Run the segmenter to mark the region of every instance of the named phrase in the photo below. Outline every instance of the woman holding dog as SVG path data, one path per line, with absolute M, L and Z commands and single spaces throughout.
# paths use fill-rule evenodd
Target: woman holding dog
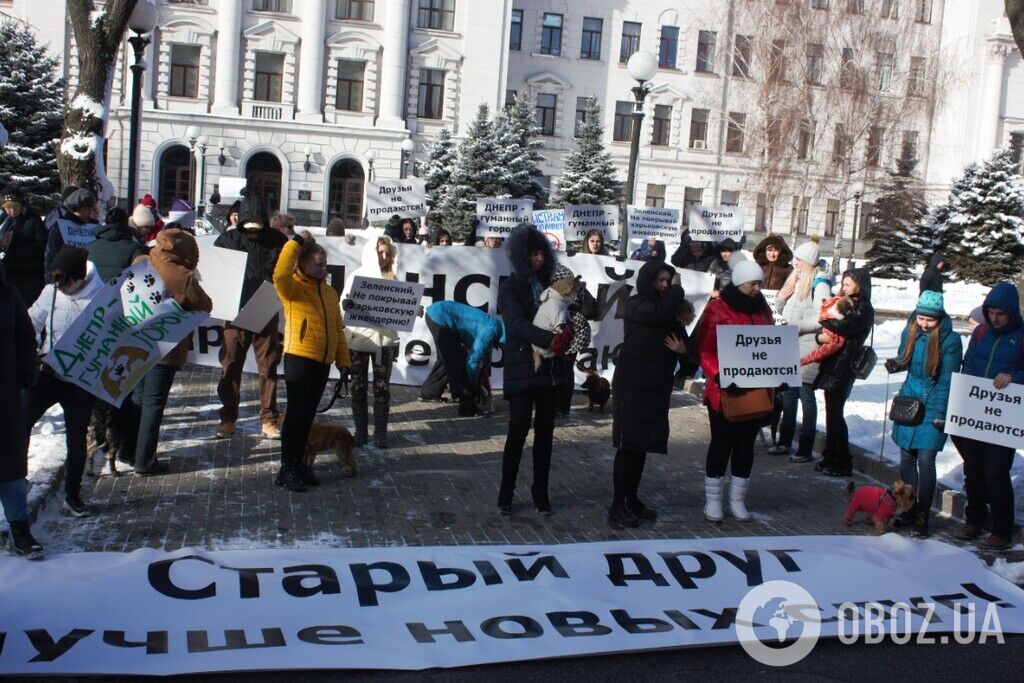
M 673 375 L 680 356 L 686 352 L 685 324 L 692 320 L 694 308 L 686 301 L 682 287 L 675 283 L 676 270 L 662 261 L 649 261 L 642 266 L 637 276 L 635 292 L 626 302 L 624 318 L 624 338 L 616 361 L 613 379 L 613 445 L 617 448 L 613 469 L 613 499 L 608 511 L 608 524 L 614 528 L 637 527 L 643 521 L 657 520 L 656 511 L 643 503 L 637 495 L 648 452 L 666 454 L 669 434 L 668 416 L 673 385 Z
M 326 281 L 327 259 L 325 249 L 316 243 L 308 231 L 290 241 L 283 247 L 273 275 L 275 289 L 283 305 L 285 317 L 284 359 L 287 405 L 281 437 L 281 468 L 274 483 L 295 492 L 305 491 L 305 486 L 319 483 L 313 468 L 304 463 L 305 447 L 319 402 L 327 382 L 331 363 L 344 375 L 352 365 L 342 321 L 338 295 Z
M 591 338 L 591 330 L 588 320 L 598 319 L 598 308 L 597 301 L 581 281 L 577 287 L 569 308 L 574 337 L 564 358 L 569 368 L 573 381 L 558 386 L 557 395 L 557 413 L 559 417 L 569 417 L 575 385 L 574 370 L 578 354 L 590 346 Z M 557 264 L 552 280 L 575 277 L 572 271 L 562 264 Z
M 733 269 L 731 282 L 723 287 L 719 296 L 708 303 L 698 326 L 698 350 L 701 366 L 707 378 L 704 394 L 704 402 L 708 410 L 711 438 L 707 454 L 705 484 L 706 504 L 703 512 L 708 520 L 720 523 L 723 519 L 723 499 L 726 469 L 731 465 L 732 480 L 729 489 L 729 507 L 734 517 L 742 522 L 752 518 L 744 503 L 752 470 L 754 441 L 764 419 L 729 420 L 724 402 L 738 400 L 749 394 L 732 383 L 726 387 L 721 386 L 717 341 L 717 326 L 722 325 L 773 325 L 773 315 L 760 289 L 765 274 L 755 261 L 743 260 Z
M 892 439 L 901 448 L 900 477 L 903 482 L 912 486 L 917 493 L 917 505 L 898 518 L 897 524 L 901 526 L 913 524 L 912 535 L 919 538 L 928 537 L 929 518 L 936 482 L 936 455 L 944 446 L 947 436 L 935 426 L 935 422 L 944 420 L 948 401 L 952 373 L 959 371 L 962 357 L 962 343 L 944 309 L 943 294 L 926 290 L 921 294 L 914 313 L 903 332 L 897 357 L 885 361 L 885 369 L 891 373 L 906 370 L 908 374 L 898 395 L 921 401 L 924 415 L 919 425 L 893 424 Z

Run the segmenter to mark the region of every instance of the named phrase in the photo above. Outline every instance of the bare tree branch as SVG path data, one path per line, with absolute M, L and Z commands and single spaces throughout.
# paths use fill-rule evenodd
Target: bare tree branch
M 1005 6 L 1014 39 L 1021 53 L 1024 54 L 1024 0 L 1005 0 Z

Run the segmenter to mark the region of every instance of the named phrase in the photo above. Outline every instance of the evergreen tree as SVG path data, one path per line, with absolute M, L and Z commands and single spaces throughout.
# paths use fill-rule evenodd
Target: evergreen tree
M 486 104 L 482 104 L 475 119 L 468 129 L 466 138 L 460 145 L 457 161 L 451 175 L 447 190 L 441 204 L 442 225 L 457 239 L 461 240 L 468 232 L 476 211 L 476 202 L 478 198 L 502 196 L 504 190 L 502 182 L 505 171 L 500 164 L 499 152 Z
M 3 66 L 3 74 L 0 78 L 0 120 L 5 123 L 9 133 L 8 143 L 0 152 L 0 188 L 12 182 L 19 185 L 32 202 L 41 204 L 34 209 L 39 210 L 59 200 L 60 186 L 57 164 L 57 143 L 61 137 L 64 105 L 64 81 L 59 76 L 58 61 L 47 54 L 46 49 L 38 44 L 34 33 L 23 24 L 5 20 L 0 25 L 0 62 Z
M 426 197 L 427 203 L 430 208 L 430 220 L 432 224 L 444 225 L 442 206 L 451 178 L 452 171 L 457 159 L 458 150 L 450 129 L 442 129 L 427 151 L 427 157 L 419 169 L 420 175 L 425 184 Z
M 534 104 L 529 98 L 516 96 L 513 106 L 504 109 L 496 118 L 494 125 L 494 132 L 501 160 L 500 166 L 504 171 L 503 182 L 504 190 L 502 194 L 514 198 L 533 198 L 535 209 L 544 208 L 549 195 L 541 181 L 542 174 L 538 164 L 544 159 L 538 149 L 543 145 L 536 137 L 538 130 L 535 123 Z
M 595 98 L 591 98 L 587 104 L 584 121 L 581 125 L 576 149 L 566 157 L 562 174 L 558 182 L 558 189 L 552 202 L 555 207 L 571 204 L 619 204 L 622 200 L 623 184 L 618 178 L 618 174 L 609 154 L 604 148 L 600 109 Z
M 973 162 L 964 168 L 963 175 L 955 179 L 952 184 L 949 196 L 945 202 L 934 207 L 925 220 L 933 230 L 934 238 L 933 242 L 935 249 L 943 253 L 950 270 L 959 272 L 959 263 L 968 258 L 969 251 L 965 249 L 963 225 L 958 223 L 951 222 L 950 218 L 960 197 L 971 187 L 978 172 L 979 164 Z
M 1019 173 L 1019 164 L 1014 161 L 1012 150 L 1007 147 L 997 151 L 992 157 L 978 166 L 973 176 L 965 179 L 955 193 L 951 193 L 949 222 L 962 231 L 962 238 L 953 264 L 960 275 L 988 285 L 1016 278 L 1024 264 L 1024 181 Z
M 904 154 L 896 162 L 896 168 L 884 185 L 883 193 L 874 206 L 873 244 L 866 254 L 873 275 L 884 278 L 905 279 L 912 277 L 912 267 L 925 257 L 928 246 L 920 227 L 927 210 L 922 191 L 911 186 L 914 181 L 913 172 L 917 162 L 910 154 Z

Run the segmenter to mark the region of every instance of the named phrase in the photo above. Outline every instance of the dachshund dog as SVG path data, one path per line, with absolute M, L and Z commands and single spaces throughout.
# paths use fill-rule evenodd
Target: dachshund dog
M 890 489 L 877 486 L 864 486 L 856 488 L 851 480 L 846 487 L 849 500 L 845 516 L 847 526 L 852 525 L 853 519 L 857 512 L 862 512 L 873 520 L 876 531 L 880 536 L 891 528 L 896 514 L 901 514 L 912 508 L 916 501 L 916 493 L 913 486 L 897 480 Z
M 582 386 L 586 388 L 589 402 L 588 408 L 588 412 L 593 412 L 595 404 L 597 405 L 601 413 L 605 413 L 605 406 L 611 395 L 611 390 L 610 383 L 593 370 L 587 370 L 585 379 Z

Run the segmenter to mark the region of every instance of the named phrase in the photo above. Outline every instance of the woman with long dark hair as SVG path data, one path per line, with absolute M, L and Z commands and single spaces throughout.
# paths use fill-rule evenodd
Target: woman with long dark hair
M 591 255 L 609 255 L 605 244 L 603 232 L 599 229 L 593 229 L 587 232 L 582 243 L 581 253 Z

